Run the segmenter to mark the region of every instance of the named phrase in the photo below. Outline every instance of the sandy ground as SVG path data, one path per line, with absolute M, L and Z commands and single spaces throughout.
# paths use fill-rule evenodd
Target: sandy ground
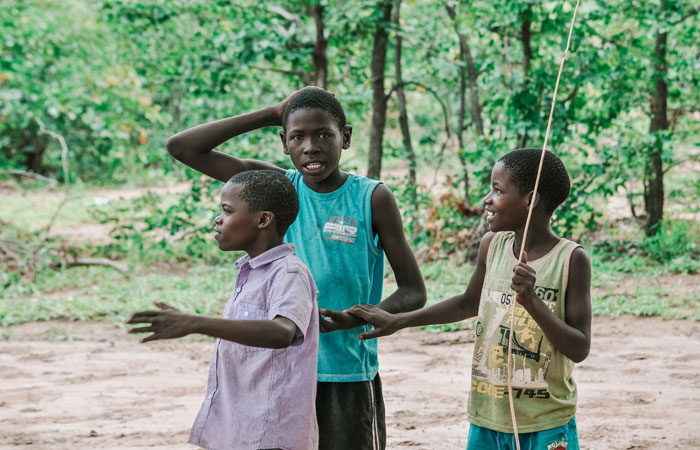
M 54 322 L 32 323 L 0 331 L 6 340 L 0 341 L 0 449 L 187 449 L 188 430 L 203 398 L 212 342 L 199 340 L 173 341 L 141 344 L 114 325 L 97 322 Z M 591 356 L 574 370 L 581 396 L 577 416 L 582 449 L 685 449 L 700 447 L 700 323 L 627 318 L 596 318 Z M 471 331 L 429 334 L 419 330 L 405 330 L 380 342 L 380 362 L 386 401 L 389 449 L 464 449 L 467 435 L 466 406 L 473 335 Z

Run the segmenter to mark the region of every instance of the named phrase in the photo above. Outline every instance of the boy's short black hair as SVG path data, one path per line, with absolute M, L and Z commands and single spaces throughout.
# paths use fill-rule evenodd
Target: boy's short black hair
M 227 183 L 244 186 L 239 194 L 240 198 L 247 203 L 249 212 L 262 211 L 269 211 L 274 214 L 277 230 L 280 236 L 284 235 L 287 229 L 296 219 L 299 209 L 299 203 L 297 193 L 292 183 L 285 175 L 273 170 L 251 170 L 236 174 L 229 179 Z
M 338 125 L 340 130 L 343 130 L 346 125 L 346 117 L 342 106 L 335 96 L 324 89 L 319 88 L 317 89 L 305 89 L 292 98 L 286 107 L 282 119 L 282 123 L 283 129 L 286 129 L 289 117 L 292 113 L 298 110 L 305 109 L 318 108 L 324 110 L 332 116 Z
M 544 204 L 546 212 L 550 214 L 561 204 L 566 200 L 570 192 L 570 179 L 567 171 L 562 161 L 552 152 L 546 150 L 538 190 Z M 534 190 L 535 183 L 542 151 L 534 148 L 526 148 L 512 151 L 503 156 L 498 160 L 510 171 L 510 179 L 517 187 L 521 195 L 525 195 Z

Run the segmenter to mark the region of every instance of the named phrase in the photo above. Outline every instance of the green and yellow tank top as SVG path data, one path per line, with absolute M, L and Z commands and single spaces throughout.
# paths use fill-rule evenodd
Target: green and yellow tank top
M 485 276 L 481 293 L 472 366 L 471 389 L 468 406 L 470 423 L 501 432 L 513 433 L 508 395 L 507 352 L 510 329 L 510 306 L 514 303 L 516 308 L 512 352 L 514 356 L 512 387 L 518 431 L 522 433 L 535 432 L 564 425 L 575 415 L 577 391 L 572 375 L 574 363 L 552 346 L 537 323 L 515 300 L 515 292 L 511 289 L 512 269 L 517 262 L 513 250 L 514 232 L 504 232 L 495 234 L 489 246 Z M 557 245 L 544 256 L 527 263 L 536 270 L 536 293 L 560 319 L 565 320 L 565 294 L 567 286 L 571 254 L 580 245 L 562 238 Z

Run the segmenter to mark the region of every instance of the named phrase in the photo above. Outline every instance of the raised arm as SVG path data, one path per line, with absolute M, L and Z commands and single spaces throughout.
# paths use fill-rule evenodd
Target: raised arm
M 268 169 L 284 171 L 272 163 L 251 159 L 238 158 L 221 152 L 213 151 L 214 148 L 235 137 L 253 130 L 270 126 L 281 126 L 284 111 L 290 99 L 294 97 L 299 91 L 295 91 L 280 103 L 255 111 L 227 118 L 196 126 L 171 136 L 166 143 L 167 150 L 175 159 L 204 174 L 224 182 L 237 173 L 249 170 Z
M 292 344 L 297 328 L 293 321 L 282 316 L 278 316 L 271 320 L 234 320 L 210 318 L 184 313 L 164 303 L 154 302 L 160 310 L 135 312 L 125 323 L 129 324 L 138 324 L 149 323 L 151 326 L 132 328 L 128 333 L 140 333 L 151 332 L 154 333 L 142 339 L 142 343 L 155 340 L 176 338 L 196 333 L 235 342 L 244 345 L 267 348 L 285 348 Z
M 413 311 L 394 314 L 390 314 L 379 308 L 368 305 L 358 305 L 351 308 L 349 312 L 359 318 L 375 326 L 374 330 L 361 334 L 360 339 L 369 339 L 392 334 L 400 329 L 410 327 L 457 322 L 477 315 L 481 291 L 486 270 L 486 260 L 489 244 L 494 234 L 488 233 L 481 239 L 476 266 L 464 293 L 450 297 L 428 307 Z
M 589 258 L 583 248 L 577 248 L 572 254 L 570 263 L 569 276 L 566 293 L 565 316 L 565 321 L 560 320 L 537 296 L 534 290 L 536 275 L 533 269 L 525 263 L 519 263 L 514 269 L 512 288 L 516 291 L 516 299 L 528 312 L 538 324 L 554 347 L 559 351 L 576 363 L 583 361 L 587 356 L 590 350 L 591 336 L 591 316 L 590 289 L 591 271 Z

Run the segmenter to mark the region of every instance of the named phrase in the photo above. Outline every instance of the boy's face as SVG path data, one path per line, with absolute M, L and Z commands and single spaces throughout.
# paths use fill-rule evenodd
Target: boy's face
M 489 226 L 489 230 L 494 232 L 501 231 L 513 231 L 524 226 L 524 222 L 527 216 L 528 196 L 522 196 L 514 183 L 510 180 L 510 172 L 500 161 L 492 168 L 491 183 L 491 190 L 484 200 Z
M 258 224 L 260 221 L 260 211 L 254 212 L 248 212 L 248 203 L 241 199 L 239 195 L 244 186 L 240 184 L 234 184 L 226 183 L 221 192 L 221 214 L 215 218 L 215 238 L 220 249 L 224 251 L 241 250 L 246 251 L 255 241 L 258 236 Z
M 290 155 L 293 165 L 302 175 L 305 181 L 312 184 L 322 182 L 339 173 L 338 168 L 342 150 L 349 147 L 352 129 L 348 125 L 341 130 L 338 124 L 331 114 L 321 108 L 309 108 L 295 111 L 289 116 L 286 129 L 280 133 L 283 143 L 285 153 Z

